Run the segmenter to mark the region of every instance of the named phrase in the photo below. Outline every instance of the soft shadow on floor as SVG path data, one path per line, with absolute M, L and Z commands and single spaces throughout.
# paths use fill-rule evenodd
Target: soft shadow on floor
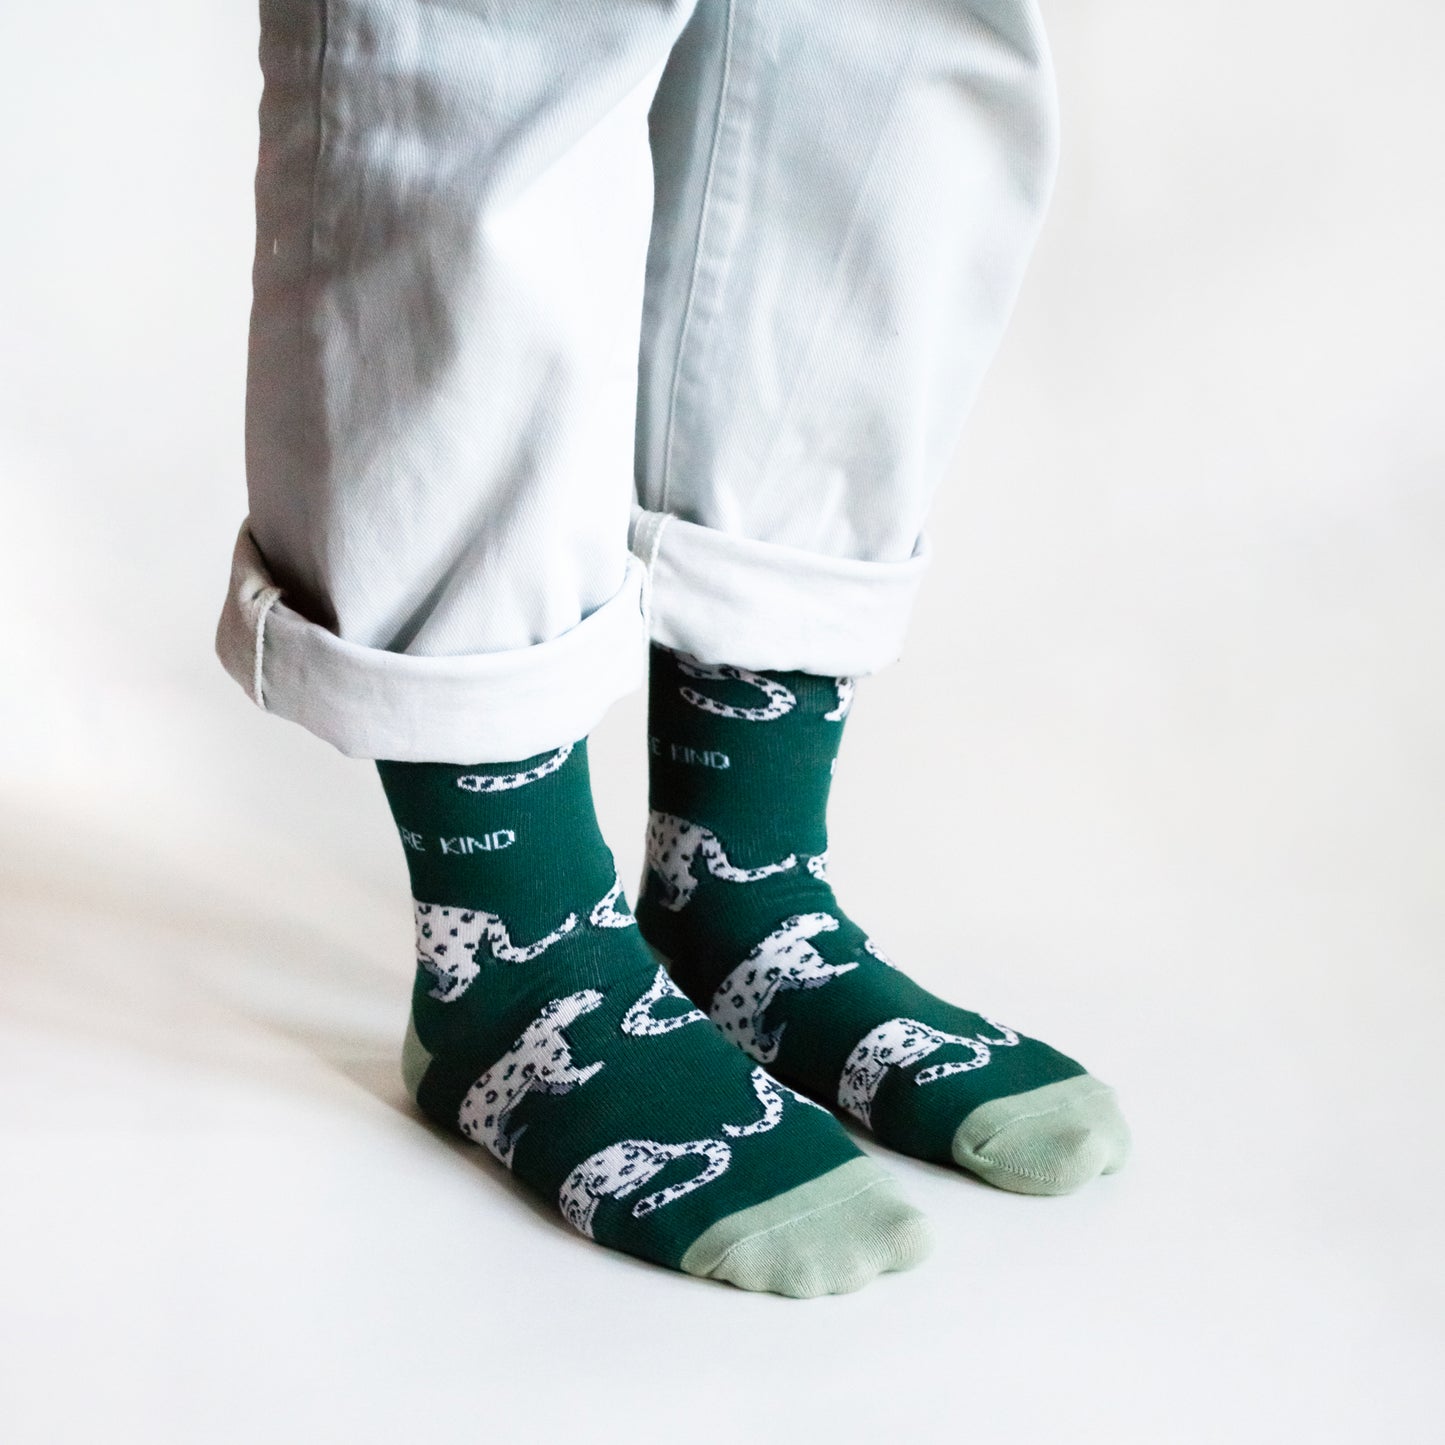
M 15 861 L 0 879 L 0 1022 L 23 1037 L 56 1039 L 60 1046 L 105 1054 L 142 1054 L 190 1077 L 220 1072 L 252 1081 L 259 1090 L 292 1089 L 324 1104 L 328 1091 L 305 1056 L 409 1121 L 419 1146 L 444 1150 L 466 1168 L 479 1171 L 549 1229 L 584 1244 L 550 1204 L 528 1190 L 483 1150 L 436 1127 L 417 1110 L 401 1082 L 399 1059 L 412 976 L 411 916 L 403 883 L 388 898 L 371 897 L 343 867 L 300 873 L 295 862 L 258 849 L 151 836 L 105 820 L 75 819 L 37 824 L 34 812 L 0 806 L 0 853 Z

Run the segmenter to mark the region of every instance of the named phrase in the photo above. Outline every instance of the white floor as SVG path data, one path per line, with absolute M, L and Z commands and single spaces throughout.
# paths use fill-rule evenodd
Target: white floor
M 414 1121 L 395 1072 L 411 969 L 404 862 L 370 770 L 251 710 L 208 656 L 230 538 L 242 507 L 238 438 L 254 94 L 252 17 L 163 0 L 127 12 L 75 0 L 0 18 L 7 192 L 33 204 L 0 238 L 11 343 L 0 356 L 0 472 L 7 514 L 0 728 L 0 1439 L 20 1445 L 625 1441 L 1317 1442 L 1435 1445 L 1445 1418 L 1445 968 L 1445 568 L 1438 172 L 1440 13 L 1401 2 L 1371 12 L 1273 0 L 1186 19 L 1139 0 L 1053 16 L 1070 137 L 1059 198 L 1020 310 L 932 528 L 938 555 L 903 663 L 861 689 L 840 767 L 834 830 L 841 893 L 871 930 L 929 984 L 1078 1053 L 1123 1093 L 1137 1134 L 1129 1169 L 1067 1200 L 1020 1199 L 904 1158 L 890 1163 L 937 1226 L 935 1258 L 852 1297 L 799 1303 L 706 1286 L 591 1247 L 481 1156 Z M 593 747 L 602 811 L 628 881 L 637 875 L 644 808 L 641 702 L 611 714 Z

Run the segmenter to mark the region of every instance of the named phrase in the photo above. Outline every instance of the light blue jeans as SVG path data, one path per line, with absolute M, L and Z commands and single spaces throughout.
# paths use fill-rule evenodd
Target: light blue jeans
M 247 425 L 249 504 L 218 633 L 219 656 L 256 701 L 356 756 L 461 762 L 514 760 L 581 737 L 641 677 L 647 637 L 710 662 L 866 675 L 896 658 L 927 553 L 922 531 L 930 501 L 1012 305 L 1052 187 L 1056 133 L 1053 76 L 1033 0 L 262 0 L 260 151 Z

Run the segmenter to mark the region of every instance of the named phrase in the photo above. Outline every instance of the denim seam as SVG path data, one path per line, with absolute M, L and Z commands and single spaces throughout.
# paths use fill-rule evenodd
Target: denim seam
M 265 589 L 259 594 L 255 628 L 255 640 L 252 687 L 253 699 L 260 708 L 266 709 L 263 684 L 263 656 L 266 621 L 271 609 L 281 597 L 281 588 L 274 586 Z
M 663 532 L 671 517 L 668 513 L 644 511 L 638 530 L 643 534 L 638 540 L 643 544 L 643 551 L 635 553 L 643 565 L 640 592 L 640 606 L 644 622 L 645 635 L 650 639 L 652 630 L 652 608 L 653 574 L 660 548 Z
M 329 0 L 318 0 L 319 33 L 315 80 L 315 107 L 314 111 L 315 141 L 309 200 L 310 209 L 308 235 L 308 247 L 305 285 L 309 288 L 312 282 L 318 245 L 318 199 L 320 191 L 323 154 L 327 139 L 326 108 L 326 88 L 331 24 Z
M 707 171 L 700 210 L 697 238 L 670 385 L 662 465 L 662 475 L 658 509 L 666 513 L 672 474 L 672 460 L 677 404 L 684 358 L 696 300 L 711 211 L 713 187 L 721 144 L 723 121 L 731 77 L 735 13 L 735 0 L 729 0 L 724 38 L 722 67 Z

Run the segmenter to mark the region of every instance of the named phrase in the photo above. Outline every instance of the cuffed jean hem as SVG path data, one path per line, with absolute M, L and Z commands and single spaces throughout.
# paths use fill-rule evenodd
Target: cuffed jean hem
M 619 591 L 568 631 L 544 643 L 500 652 L 454 656 L 416 656 L 359 646 L 306 619 L 284 603 L 247 526 L 243 525 L 234 550 L 230 587 L 217 629 L 216 651 L 227 671 L 264 710 L 294 721 L 349 756 L 374 759 L 468 763 L 514 761 L 572 742 L 588 734 L 613 702 L 641 685 L 646 665 L 642 566 L 631 557 Z
M 650 634 L 653 641 L 708 662 L 771 670 L 799 670 L 822 675 L 862 676 L 879 670 L 899 657 L 911 609 L 929 559 L 928 543 L 921 537 L 911 558 L 899 563 L 880 563 L 827 556 L 784 545 L 738 537 L 667 514 L 633 507 L 629 545 L 648 570 Z

